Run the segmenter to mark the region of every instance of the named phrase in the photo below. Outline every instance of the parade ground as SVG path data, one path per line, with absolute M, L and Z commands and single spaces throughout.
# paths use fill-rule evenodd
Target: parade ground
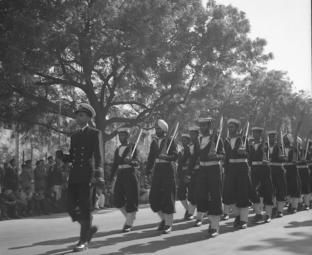
M 286 215 L 282 218 L 272 220 L 270 224 L 261 224 L 255 225 L 250 223 L 247 230 L 234 230 L 232 226 L 233 219 L 222 223 L 219 236 L 213 239 L 207 239 L 207 224 L 197 227 L 193 227 L 194 222 L 182 221 L 184 210 L 178 204 L 173 231 L 167 235 L 161 234 L 155 230 L 158 218 L 147 205 L 141 207 L 137 215 L 136 225 L 132 232 L 124 234 L 120 230 L 123 224 L 123 218 L 117 209 L 109 209 L 97 211 L 94 216 L 94 223 L 99 226 L 99 231 L 93 239 L 88 250 L 77 254 L 86 254 L 103 255 L 110 254 L 114 255 L 129 254 L 171 254 L 188 255 L 207 254 L 212 255 L 216 254 L 231 255 L 239 254 L 268 255 L 288 255 L 292 254 L 303 255 L 312 255 L 312 211 L 303 211 L 296 214 Z M 54 215 L 34 217 L 16 220 L 0 221 L 0 255 L 28 255 L 72 254 L 71 250 L 78 240 L 79 224 L 73 224 L 67 214 L 54 214 Z M 252 221 L 253 213 L 248 220 Z

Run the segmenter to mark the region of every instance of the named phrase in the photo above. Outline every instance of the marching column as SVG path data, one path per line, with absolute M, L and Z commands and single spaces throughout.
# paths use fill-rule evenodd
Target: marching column
M 161 221 L 158 227 L 164 234 L 170 233 L 172 229 L 173 219 L 173 215 L 175 212 L 175 197 L 176 193 L 175 178 L 175 170 L 172 163 L 177 160 L 177 150 L 176 145 L 173 139 L 167 136 L 168 128 L 168 124 L 163 120 L 158 120 L 156 126 L 155 125 L 156 134 L 153 138 L 150 148 L 147 165 L 147 174 L 152 174 L 152 183 L 149 197 L 151 209 L 159 215 Z M 169 144 L 170 146 L 168 151 Z
M 127 232 L 131 231 L 136 215 L 138 208 L 139 195 L 138 186 L 138 181 L 135 169 L 137 162 L 136 158 L 137 154 L 136 149 L 133 153 L 134 145 L 128 142 L 129 137 L 130 133 L 127 128 L 121 128 L 118 132 L 119 140 L 121 144 L 115 151 L 113 165 L 111 173 L 111 180 L 112 182 L 116 174 L 116 178 L 114 182 L 113 189 L 114 204 L 121 212 L 125 217 L 126 221 L 122 229 L 123 232 Z

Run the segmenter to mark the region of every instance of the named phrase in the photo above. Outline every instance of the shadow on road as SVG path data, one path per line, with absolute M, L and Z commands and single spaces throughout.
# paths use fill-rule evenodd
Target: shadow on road
M 311 247 L 312 233 L 308 234 L 303 232 L 293 232 L 289 234 L 289 238 L 271 238 L 259 240 L 263 242 L 263 245 L 251 245 L 243 247 L 239 250 L 245 251 L 266 250 L 277 249 L 279 248 L 282 251 L 289 253 L 293 252 L 294 254 L 307 255 L 312 255 L 312 245 Z M 285 228 L 308 227 L 312 227 L 312 219 L 307 221 L 303 221 L 301 222 L 295 221 L 288 223 L 289 225 L 283 227 Z

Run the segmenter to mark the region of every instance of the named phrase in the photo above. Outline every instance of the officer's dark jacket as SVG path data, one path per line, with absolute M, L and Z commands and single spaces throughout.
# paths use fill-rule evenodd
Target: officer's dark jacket
M 113 165 L 111 171 L 110 179 L 112 180 L 113 179 L 115 175 L 119 165 L 128 164 L 124 162 L 124 161 L 126 157 L 130 157 L 133 149 L 134 147 L 134 145 L 130 143 L 131 144 L 127 144 L 127 146 L 120 157 L 119 153 L 119 149 L 124 145 L 121 145 L 115 150 L 114 157 Z M 137 156 L 137 148 L 133 154 L 132 160 L 136 160 Z M 130 169 L 131 167 L 133 170 L 134 165 L 131 165 Z
M 160 146 L 158 146 L 158 142 L 159 138 L 156 136 L 154 136 L 151 144 L 147 162 L 147 166 L 146 169 L 147 173 L 150 173 L 155 163 L 155 161 L 160 154 L 165 153 L 170 143 L 170 139 L 166 139 L 166 138 L 162 140 Z M 175 141 L 173 141 L 170 147 L 168 154 L 168 161 L 176 161 L 178 156 L 177 148 L 176 145 Z
M 75 133 L 71 136 L 70 149 L 69 161 L 72 162 L 72 166 L 70 170 L 69 177 L 69 182 L 73 183 L 86 182 L 90 182 L 94 174 L 94 170 L 102 167 L 102 141 L 101 132 L 94 128 L 87 126 L 83 131 L 79 131 Z
M 178 177 L 182 178 L 184 175 L 188 174 L 188 169 L 185 169 L 184 171 L 184 167 L 188 167 L 191 154 L 190 153 L 190 148 L 187 144 L 187 146 L 183 146 L 182 150 L 178 153 L 178 165 L 177 169 Z

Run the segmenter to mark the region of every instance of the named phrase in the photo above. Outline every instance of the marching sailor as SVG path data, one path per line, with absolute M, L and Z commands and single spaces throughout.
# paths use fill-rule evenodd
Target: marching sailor
M 263 133 L 264 129 L 261 127 L 252 127 L 253 140 L 250 145 L 249 154 L 249 159 L 251 167 L 251 177 L 253 186 L 256 192 L 256 198 L 253 202 L 253 206 L 256 214 L 255 217 L 255 222 L 259 222 L 262 221 L 262 214 L 261 210 L 260 197 L 263 197 L 263 203 L 265 207 L 266 214 L 264 219 L 267 223 L 271 221 L 272 212 L 273 206 L 273 187 L 270 167 L 267 164 L 267 155 L 265 152 L 265 143 L 262 138 Z
M 202 117 L 198 121 L 200 129 L 202 135 L 200 139 L 200 152 L 199 150 L 200 167 L 197 173 L 196 180 L 196 192 L 195 194 L 197 202 L 198 218 L 196 219 L 201 221 L 205 213 L 207 213 L 210 224 L 208 231 L 208 234 L 212 237 L 218 236 L 219 230 L 219 225 L 220 217 L 223 213 L 222 208 L 222 170 L 220 161 L 223 159 L 224 152 L 222 142 L 219 141 L 217 146 L 217 138 L 214 133 L 211 136 L 212 124 L 213 119 L 210 117 Z
M 249 147 L 248 144 L 238 132 L 240 124 L 240 121 L 236 119 L 229 119 L 227 123 L 229 132 L 229 138 L 224 141 L 225 155 L 226 155 L 225 162 L 226 173 L 225 177 L 224 188 L 224 197 L 223 195 L 224 204 L 229 205 L 233 208 L 233 214 L 235 215 L 234 228 L 244 229 L 248 228 L 247 227 L 249 208 L 247 207 L 251 206 L 251 199 L 254 194 L 251 182 L 250 174 L 250 170 L 247 158 L 248 158 L 248 151 Z
M 157 229 L 165 234 L 171 233 L 173 220 L 173 215 L 175 212 L 175 197 L 176 193 L 175 174 L 175 170 L 172 163 L 176 161 L 178 155 L 174 137 L 170 137 L 167 135 L 168 131 L 168 125 L 163 119 L 159 119 L 155 126 L 156 133 L 150 146 L 147 164 L 147 174 L 152 174 L 152 183 L 149 197 L 151 209 L 159 215 L 161 221 Z
M 101 131 L 100 131 L 87 125 L 95 115 L 95 110 L 88 104 L 83 103 L 78 106 L 78 108 L 75 114 L 76 120 L 80 128 L 78 132 L 74 133 L 71 137 L 70 146 L 70 153 L 68 161 L 72 163 L 72 166 L 69 173 L 68 186 L 68 197 L 67 201 L 68 205 L 68 211 L 73 221 L 79 222 L 80 226 L 80 238 L 78 243 L 73 250 L 77 252 L 87 249 L 92 237 L 97 230 L 97 226 L 92 226 L 92 217 L 91 213 L 95 202 L 95 183 L 99 181 L 103 183 L 102 153 L 102 144 Z
M 110 180 L 114 180 L 115 176 L 113 196 L 114 196 L 114 204 L 122 213 L 125 216 L 126 220 L 122 230 L 123 232 L 127 232 L 131 231 L 136 215 L 138 208 L 139 195 L 138 186 L 138 181 L 135 167 L 137 164 L 137 149 L 134 150 L 134 145 L 128 142 L 130 134 L 129 128 L 120 128 L 118 131 L 120 145 L 115 151 L 113 163 Z

